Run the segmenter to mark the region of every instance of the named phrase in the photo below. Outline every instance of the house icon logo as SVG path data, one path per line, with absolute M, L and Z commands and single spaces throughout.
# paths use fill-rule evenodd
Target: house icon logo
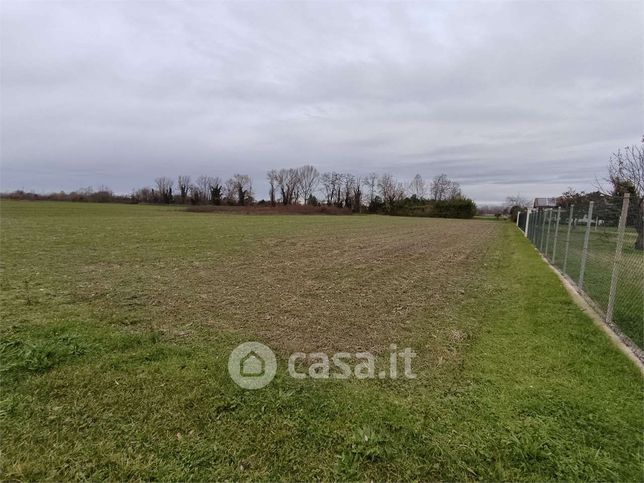
M 244 377 L 258 377 L 262 376 L 265 372 L 265 361 L 254 351 L 250 351 L 240 362 L 240 374 Z
M 228 369 L 231 379 L 239 386 L 246 389 L 259 389 L 264 387 L 271 382 L 275 375 L 277 367 L 276 359 L 272 350 L 265 345 L 258 342 L 247 342 L 238 346 L 231 352 L 228 362 Z

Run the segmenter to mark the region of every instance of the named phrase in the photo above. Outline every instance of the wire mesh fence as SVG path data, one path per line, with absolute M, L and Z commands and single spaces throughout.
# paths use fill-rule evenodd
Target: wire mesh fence
M 525 234 L 542 254 L 575 285 L 578 291 L 584 295 L 605 318 L 608 323 L 615 325 L 640 348 L 644 348 L 644 252 L 642 248 L 643 222 L 640 203 L 627 196 L 621 197 L 602 197 L 598 201 L 552 207 L 540 207 L 529 211 L 523 223 Z

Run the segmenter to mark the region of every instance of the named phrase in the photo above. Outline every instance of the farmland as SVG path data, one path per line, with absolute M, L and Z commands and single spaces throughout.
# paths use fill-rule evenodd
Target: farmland
M 244 215 L 188 212 L 174 207 L 2 201 L 1 208 L 2 395 L 0 409 L 3 479 L 369 479 L 640 479 L 642 471 L 642 379 L 639 372 L 572 302 L 557 278 L 523 236 L 509 222 L 363 216 Z M 282 367 L 291 352 L 336 351 L 385 353 L 391 343 L 415 349 L 414 380 L 293 380 L 283 371 L 264 389 L 246 392 L 231 381 L 226 370 L 228 354 L 239 342 L 258 340 L 273 348 Z

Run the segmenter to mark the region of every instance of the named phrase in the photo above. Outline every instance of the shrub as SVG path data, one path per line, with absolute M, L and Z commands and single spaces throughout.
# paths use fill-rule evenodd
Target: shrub
M 476 205 L 473 200 L 465 198 L 460 199 L 438 201 L 434 202 L 430 217 L 431 216 L 449 218 L 457 218 L 470 219 L 474 217 L 476 213 Z
M 458 198 L 458 199 L 435 201 L 430 201 L 417 205 L 403 204 L 396 207 L 392 210 L 390 214 L 398 216 L 440 217 L 445 218 L 454 218 L 469 219 L 474 217 L 477 211 L 476 206 L 473 200 L 465 198 Z

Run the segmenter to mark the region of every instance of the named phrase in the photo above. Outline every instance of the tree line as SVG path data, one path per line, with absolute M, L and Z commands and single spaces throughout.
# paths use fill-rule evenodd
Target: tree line
M 176 184 L 172 178 L 163 176 L 156 178 L 153 187 L 145 187 L 133 190 L 130 197 L 132 202 L 139 203 L 159 203 L 170 204 L 174 203 L 205 204 L 211 203 L 215 205 L 228 204 L 234 204 L 243 205 L 250 204 L 254 201 L 252 195 L 252 181 L 248 175 L 236 174 L 225 182 L 218 177 L 203 175 L 196 178 L 194 183 L 189 175 L 181 175 L 177 177 Z
M 102 187 L 96 192 L 89 188 L 69 193 L 62 192 L 48 195 L 39 195 L 17 192 L 7 195 L 14 198 L 47 199 L 82 201 L 149 203 L 198 205 L 261 206 L 294 205 L 331 206 L 357 212 L 384 213 L 413 216 L 454 216 L 468 218 L 476 214 L 476 206 L 473 201 L 465 197 L 459 184 L 444 174 L 440 174 L 427 181 L 418 173 L 408 182 L 397 179 L 391 173 L 358 175 L 346 172 L 319 172 L 314 166 L 306 165 L 296 168 L 270 169 L 265 178 L 268 185 L 268 199 L 256 200 L 251 177 L 246 174 L 236 174 L 224 181 L 218 176 L 201 175 L 193 179 L 190 175 L 180 175 L 176 179 L 165 176 L 157 177 L 152 186 L 134 189 L 129 196 L 116 196 L 107 187 Z
M 256 200 L 251 176 L 243 174 L 236 174 L 224 182 L 218 177 L 202 175 L 193 180 L 189 175 L 179 175 L 176 180 L 168 177 L 157 177 L 153 187 L 145 187 L 133 191 L 131 198 L 132 202 L 155 203 L 166 203 L 228 205 L 291 205 L 332 206 L 349 209 L 355 212 L 394 212 L 400 215 L 407 208 L 426 205 L 432 202 L 471 202 L 463 194 L 459 184 L 443 173 L 426 182 L 419 173 L 409 182 L 400 181 L 390 174 L 370 173 L 364 176 L 334 171 L 321 173 L 313 166 L 306 165 L 296 168 L 271 169 L 265 174 L 268 187 L 268 200 Z

